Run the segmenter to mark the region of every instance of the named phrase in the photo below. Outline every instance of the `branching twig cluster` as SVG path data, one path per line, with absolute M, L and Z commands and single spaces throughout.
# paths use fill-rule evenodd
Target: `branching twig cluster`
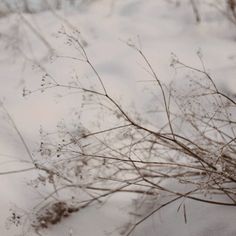
M 60 83 L 51 75 L 46 73 L 42 80 L 41 88 L 32 91 L 28 91 L 25 95 L 35 92 L 58 88 L 73 90 L 83 94 L 86 106 L 96 106 L 98 116 L 102 111 L 108 119 L 101 119 L 96 127 L 86 127 L 80 124 L 77 130 L 71 129 L 61 122 L 56 135 L 49 135 L 41 131 L 42 138 L 37 157 L 32 160 L 34 167 L 40 174 L 33 184 L 37 188 L 42 185 L 51 186 L 53 191 L 45 197 L 34 209 L 39 216 L 42 211 L 41 219 L 45 214 L 45 206 L 50 202 L 63 202 L 63 204 L 72 204 L 76 211 L 95 202 L 100 203 L 109 196 L 119 192 L 156 196 L 156 200 L 161 192 L 172 196 L 171 200 L 158 207 L 139 220 L 130 229 L 126 235 L 130 235 L 139 224 L 163 207 L 179 199 L 188 199 L 210 204 L 230 206 L 236 206 L 236 175 L 235 171 L 236 163 L 236 134 L 234 117 L 236 105 L 234 99 L 220 91 L 203 65 L 201 69 L 191 67 L 174 58 L 172 65 L 177 69 L 184 68 L 193 73 L 191 78 L 183 84 L 169 87 L 162 83 L 148 59 L 142 51 L 133 44 L 129 45 L 141 56 L 148 71 L 156 83 L 156 93 L 160 94 L 164 117 L 162 112 L 159 117 L 164 122 L 156 123 L 155 127 L 143 122 L 142 114 L 136 114 L 125 110 L 120 103 L 109 94 L 104 82 L 92 63 L 78 37 L 77 33 L 71 35 L 64 31 L 60 33 L 65 36 L 69 43 L 75 47 L 78 52 L 78 58 L 68 58 L 88 65 L 95 75 L 97 80 L 94 87 L 82 86 L 78 79 L 70 83 L 64 84 Z M 178 186 L 184 185 L 189 187 L 187 192 L 169 186 L 168 181 L 172 181 Z M 40 230 L 40 221 L 37 225 L 37 231 Z M 90 120 L 98 118 L 87 116 Z M 25 147 L 24 139 L 19 135 Z M 86 112 L 83 106 L 82 111 Z M 57 219 L 61 219 L 61 214 Z

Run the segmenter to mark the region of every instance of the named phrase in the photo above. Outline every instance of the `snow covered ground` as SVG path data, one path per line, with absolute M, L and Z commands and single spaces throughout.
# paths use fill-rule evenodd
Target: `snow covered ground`
M 201 51 L 206 68 L 221 87 L 232 94 L 236 93 L 235 73 L 236 51 L 236 25 L 231 24 L 219 11 L 200 0 L 199 11 L 202 19 L 200 24 L 196 23 L 189 1 L 145 0 L 99 0 L 81 4 L 77 9 L 68 8 L 57 12 L 43 12 L 35 14 L 13 14 L 0 18 L 0 97 L 4 102 L 5 106 L 14 119 L 29 146 L 34 150 L 38 143 L 40 124 L 46 129 L 53 130 L 59 120 L 69 116 L 72 107 L 77 105 L 76 96 L 57 97 L 57 92 L 37 93 L 26 98 L 22 97 L 22 88 L 39 88 L 42 72 L 38 69 L 32 66 L 32 60 L 39 62 L 60 81 L 66 81 L 76 73 L 83 77 L 94 79 L 87 66 L 65 58 L 54 59 L 48 56 L 49 45 L 58 55 L 63 57 L 76 55 L 74 48 L 67 45 L 63 36 L 59 32 L 63 25 L 69 31 L 76 27 L 80 32 L 87 52 L 93 64 L 99 73 L 110 93 L 124 101 L 143 103 L 142 92 L 143 80 L 147 79 L 148 75 L 142 67 L 143 62 L 137 53 L 128 46 L 126 42 L 133 42 L 140 46 L 159 76 L 160 80 L 167 82 L 177 78 L 175 72 L 170 66 L 172 52 L 189 65 L 199 68 L 201 64 L 196 52 Z M 182 212 L 177 212 L 179 202 L 169 205 L 151 217 L 134 231 L 133 235 L 164 236 L 180 235 L 185 236 L 236 236 L 235 218 L 236 219 L 235 207 L 212 206 L 188 200 L 186 204 L 188 222 L 185 224 Z M 92 236 L 119 235 L 122 225 L 131 218 L 126 209 L 134 195 L 119 194 L 102 207 L 94 206 L 85 209 L 46 231 L 43 235 L 58 236 Z M 9 209 L 15 205 L 19 208 L 26 210 L 40 200 L 40 195 L 26 184 L 31 180 L 32 171 L 19 174 L 11 175 L 0 175 L 0 185 L 1 189 L 0 202 L 0 233 L 4 236 L 12 236 L 18 230 L 13 227 L 7 230 L 6 219 L 10 214 Z M 0 172 L 31 167 L 27 155 L 18 138 L 3 112 L 0 124 Z M 41 40 L 41 35 L 47 41 Z M 39 33 L 33 32 L 32 27 Z

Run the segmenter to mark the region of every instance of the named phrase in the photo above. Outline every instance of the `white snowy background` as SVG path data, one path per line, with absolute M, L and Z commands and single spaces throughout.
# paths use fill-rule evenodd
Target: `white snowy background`
M 140 45 L 161 80 L 167 82 L 175 78 L 175 72 L 170 66 L 172 52 L 187 64 L 197 67 L 202 67 L 196 52 L 201 51 L 206 68 L 219 86 L 224 90 L 236 94 L 236 84 L 235 80 L 236 70 L 236 25 L 232 24 L 216 9 L 210 5 L 209 1 L 201 0 L 197 1 L 202 21 L 197 25 L 191 6 L 187 0 L 172 1 L 162 0 L 97 0 L 95 1 L 78 1 L 77 8 L 66 7 L 55 13 L 64 18 L 80 31 L 88 54 L 93 64 L 102 77 L 109 92 L 125 101 L 139 100 L 141 104 L 144 100 L 140 95 L 143 78 L 148 76 L 142 68 L 142 62 L 136 52 L 127 46 L 126 42 L 130 40 Z M 66 59 L 59 59 L 54 62 L 47 58 L 47 48 L 25 23 L 24 18 L 46 39 L 59 56 L 73 56 L 74 50 L 69 48 L 58 32 L 65 23 L 49 10 L 34 14 L 10 14 L 2 16 L 0 21 L 0 97 L 32 150 L 37 146 L 40 125 L 46 129 L 53 130 L 59 120 L 69 116 L 71 107 L 76 106 L 77 102 L 73 96 L 58 98 L 55 91 L 50 91 L 42 94 L 38 93 L 26 98 L 22 97 L 22 88 L 27 87 L 35 87 L 40 86 L 41 73 L 36 69 L 32 67 L 32 63 L 29 59 L 38 61 L 60 80 L 67 80 L 75 71 L 81 76 L 87 76 L 93 79 L 90 73 L 85 66 Z M 180 203 L 171 204 L 151 217 L 136 229 L 133 234 L 137 236 L 177 236 L 236 236 L 236 213 L 234 207 L 208 205 L 188 200 L 186 204 L 188 221 L 185 225 L 182 213 L 176 211 Z M 104 236 L 109 235 L 118 236 L 121 228 L 132 217 L 129 213 L 129 205 L 134 196 L 126 194 L 119 194 L 102 207 L 94 205 L 75 214 L 44 232 L 44 236 Z M 28 184 L 34 172 L 26 172 L 20 174 L 0 175 L 0 236 L 13 236 L 19 229 L 7 226 L 6 219 L 10 214 L 9 209 L 16 206 L 26 211 L 41 198 Z M 31 167 L 27 156 L 15 132 L 2 112 L 0 124 L 0 172 Z M 28 1 L 33 9 L 37 10 L 39 0 Z M 15 7 L 14 1 L 7 0 Z

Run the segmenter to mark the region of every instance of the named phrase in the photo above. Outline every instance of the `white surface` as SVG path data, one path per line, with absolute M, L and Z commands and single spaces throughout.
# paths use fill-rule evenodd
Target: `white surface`
M 148 74 L 141 68 L 144 64 L 138 55 L 123 42 L 131 39 L 137 43 L 137 35 L 140 40 L 143 51 L 150 61 L 162 81 L 169 81 L 174 78 L 174 71 L 169 67 L 172 52 L 176 54 L 181 60 L 193 66 L 200 67 L 200 61 L 195 53 L 201 48 L 205 64 L 218 84 L 223 85 L 226 90 L 236 93 L 235 79 L 236 41 L 236 26 L 232 25 L 213 9 L 203 3 L 200 8 L 203 19 L 201 24 L 195 23 L 191 8 L 184 0 L 179 7 L 162 0 L 128 0 L 124 1 L 100 0 L 93 3 L 76 11 L 70 10 L 59 13 L 65 16 L 67 20 L 77 27 L 88 44 L 86 49 L 91 60 L 103 79 L 110 93 L 118 97 L 122 97 L 122 101 L 136 99 L 136 94 L 142 102 L 142 83 L 137 83 L 137 81 L 148 79 Z M 7 44 L 0 38 L 1 49 L 0 62 L 0 98 L 5 97 L 5 103 L 7 108 L 12 115 L 21 131 L 32 148 L 38 140 L 38 134 L 39 126 L 43 124 L 46 129 L 53 129 L 57 121 L 69 114 L 70 106 L 76 105 L 73 98 L 69 96 L 62 99 L 54 98 L 55 91 L 44 94 L 35 94 L 26 99 L 22 97 L 22 86 L 37 88 L 40 84 L 40 72 L 32 69 L 31 63 L 27 62 L 19 53 L 14 54 L 13 50 L 4 48 Z M 236 235 L 235 219 L 236 215 L 234 208 L 208 206 L 188 201 L 186 205 L 189 218 L 188 223 L 184 224 L 183 215 L 176 212 L 178 204 L 172 204 L 137 228 L 134 235 L 163 236 L 173 236 L 177 235 L 188 236 L 231 236 Z M 127 204 L 129 196 L 124 194 L 124 197 L 119 196 L 117 200 L 109 202 L 107 206 L 98 210 L 96 206 L 82 211 L 49 230 L 45 235 L 56 236 L 66 236 L 71 231 L 73 236 L 84 236 L 105 235 L 120 226 L 128 217 L 122 205 Z M 13 203 L 25 209 L 38 199 L 29 187 L 25 184 L 31 177 L 30 173 L 11 176 L 0 176 L 0 186 L 1 190 L 0 201 L 0 229 L 1 235 L 12 236 L 14 232 L 5 230 L 5 219 L 8 215 L 9 206 Z M 15 14 L 6 18 L 0 18 L 0 35 L 18 36 L 22 43 L 16 42 L 23 52 L 31 58 L 44 56 L 46 50 L 43 45 L 19 19 Z M 26 14 L 27 19 L 38 29 L 57 51 L 59 55 L 73 55 L 74 50 L 64 45 L 64 39 L 55 37 L 63 22 L 61 22 L 49 12 L 45 12 L 31 16 Z M 1 122 L 0 152 L 14 156 L 19 160 L 27 160 L 27 157 L 16 136 L 5 120 Z M 66 80 L 76 70 L 80 76 L 92 77 L 86 66 L 62 59 L 52 63 L 41 61 L 42 64 L 60 80 Z M 17 164 L 0 165 L 0 170 L 4 171 L 22 167 L 24 165 Z M 1 163 L 10 159 L 5 156 L 0 156 Z M 19 34 L 17 35 L 15 26 L 19 26 Z M 111 235 L 119 235 L 116 231 Z

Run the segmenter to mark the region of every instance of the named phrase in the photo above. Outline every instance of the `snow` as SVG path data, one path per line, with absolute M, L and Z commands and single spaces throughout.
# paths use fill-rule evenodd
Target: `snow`
M 201 63 L 196 52 L 201 51 L 205 66 L 217 83 L 224 89 L 232 94 L 236 94 L 235 77 L 235 71 L 236 49 L 235 44 L 236 34 L 235 25 L 231 24 L 223 15 L 204 1 L 200 1 L 201 24 L 196 24 L 192 10 L 187 1 L 183 0 L 176 7 L 175 1 L 155 0 L 125 0 L 101 0 L 82 4 L 78 9 L 67 8 L 57 12 L 81 32 L 87 52 L 93 64 L 103 79 L 110 94 L 124 102 L 127 109 L 133 100 L 141 107 L 145 104 L 143 85 L 149 85 L 140 81 L 151 79 L 143 68 L 144 63 L 137 53 L 127 45 L 127 41 L 140 45 L 143 51 L 155 69 L 161 81 L 169 82 L 177 77 L 175 72 L 170 66 L 172 52 L 189 65 L 201 68 Z M 0 96 L 32 150 L 36 149 L 39 138 L 39 130 L 41 125 L 47 130 L 55 129 L 57 122 L 63 118 L 70 116 L 71 108 L 79 105 L 75 95 L 65 96 L 61 99 L 55 95 L 60 92 L 51 91 L 34 94 L 26 98 L 22 98 L 22 88 L 39 88 L 42 73 L 38 68 L 32 67 L 32 63 L 27 58 L 38 61 L 60 81 L 66 81 L 77 72 L 80 76 L 92 80 L 96 79 L 86 65 L 64 58 L 48 58 L 46 45 L 29 28 L 18 14 L 13 14 L 0 18 Z M 185 236 L 231 236 L 236 235 L 235 221 L 236 217 L 234 207 L 208 205 L 197 202 L 186 200 L 187 223 L 184 222 L 183 212 L 177 212 L 179 201 L 169 205 L 155 214 L 142 224 L 136 228 L 133 235 L 164 236 L 180 235 Z M 126 194 L 120 194 L 110 199 L 103 207 L 94 205 L 75 213 L 69 218 L 45 231 L 43 235 L 58 236 L 92 236 L 119 235 L 121 227 L 133 217 L 129 214 L 132 210 L 129 204 L 134 197 Z M 18 230 L 13 227 L 8 231 L 5 226 L 6 219 L 9 215 L 9 208 L 14 205 L 25 210 L 39 201 L 40 197 L 27 183 L 35 173 L 25 172 L 20 174 L 10 175 L 0 175 L 0 186 L 2 191 L 0 198 L 0 235 L 11 236 Z M 0 172 L 31 167 L 26 153 L 14 131 L 3 114 L 0 125 L 1 130 L 0 141 Z M 28 14 L 23 15 L 43 36 L 50 44 L 58 56 L 76 56 L 77 52 L 73 48 L 66 45 L 64 37 L 58 33 L 63 24 L 68 32 L 68 25 L 50 12 L 40 12 L 32 15 Z M 19 49 L 26 55 L 19 54 Z

